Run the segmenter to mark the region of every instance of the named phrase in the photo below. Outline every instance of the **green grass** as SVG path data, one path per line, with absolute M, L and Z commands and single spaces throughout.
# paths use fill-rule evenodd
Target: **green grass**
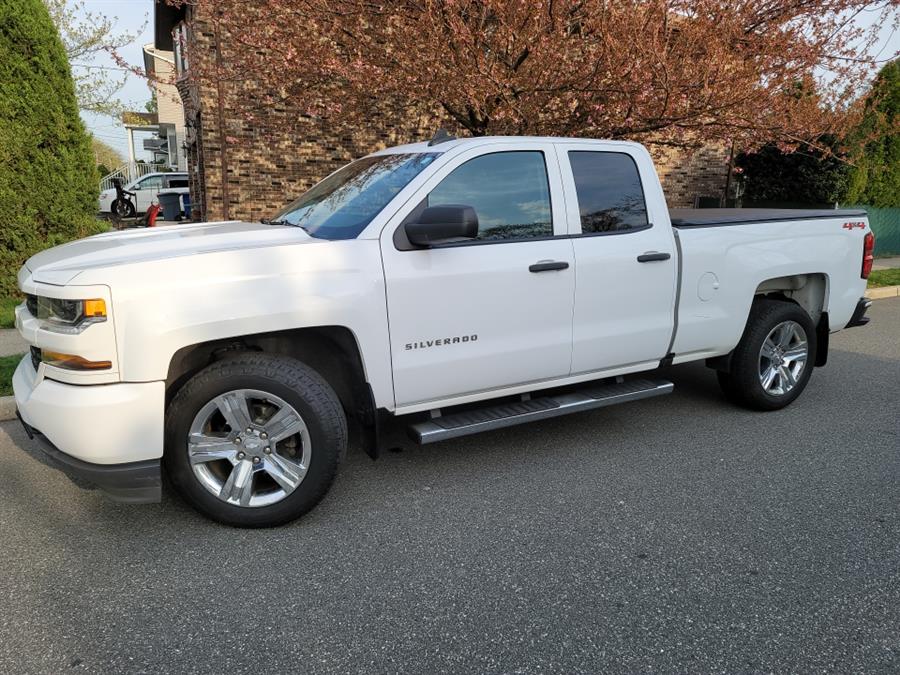
M 12 377 L 15 370 L 21 360 L 23 355 L 17 355 L 0 357 L 0 396 L 7 396 L 12 395 Z
M 19 298 L 0 298 L 0 328 L 15 328 L 15 321 L 14 308 L 23 301 Z
M 868 281 L 868 287 L 882 287 L 887 286 L 900 285 L 900 269 L 886 269 L 884 270 L 873 270 L 870 275 Z

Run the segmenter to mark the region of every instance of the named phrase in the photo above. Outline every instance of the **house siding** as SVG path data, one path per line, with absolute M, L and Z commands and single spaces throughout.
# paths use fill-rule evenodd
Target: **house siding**
M 157 56 L 154 61 L 154 65 L 157 78 L 153 84 L 157 97 L 157 107 L 158 119 L 160 123 L 170 123 L 175 125 L 176 129 L 180 134 L 184 134 L 184 118 L 182 102 L 178 91 L 175 85 L 170 83 L 174 77 L 174 67 L 172 63 Z

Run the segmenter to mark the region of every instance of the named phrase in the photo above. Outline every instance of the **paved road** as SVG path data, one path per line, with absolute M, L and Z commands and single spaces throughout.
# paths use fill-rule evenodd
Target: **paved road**
M 786 412 L 757 414 L 730 407 L 721 400 L 712 374 L 697 365 L 670 369 L 677 393 L 669 397 L 388 455 L 375 463 L 353 452 L 329 497 L 313 514 L 293 526 L 267 531 L 240 531 L 210 524 L 172 498 L 157 506 L 122 506 L 72 487 L 63 476 L 26 458 L 14 445 L 26 442 L 15 424 L 0 426 L 0 672 L 447 672 L 509 673 L 778 671 L 897 672 L 900 667 L 900 406 L 900 299 L 875 302 L 872 325 L 836 336 L 828 368 L 817 371 L 806 394 Z

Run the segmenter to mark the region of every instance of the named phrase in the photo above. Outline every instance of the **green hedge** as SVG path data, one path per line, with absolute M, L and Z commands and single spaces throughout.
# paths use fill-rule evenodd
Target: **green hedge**
M 26 259 L 41 249 L 102 230 L 96 219 L 98 180 L 92 156 L 90 139 L 79 116 L 70 70 L 62 44 L 42 0 L 0 0 L 0 297 L 16 295 L 16 273 Z

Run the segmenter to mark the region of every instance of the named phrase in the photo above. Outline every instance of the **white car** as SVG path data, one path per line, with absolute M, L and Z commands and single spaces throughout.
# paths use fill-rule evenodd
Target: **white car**
M 117 193 L 115 188 L 106 189 L 100 192 L 98 203 L 99 211 L 103 216 L 132 217 L 136 215 L 145 213 L 150 206 L 158 201 L 158 193 L 162 190 L 170 190 L 174 189 L 184 194 L 189 194 L 189 182 L 188 173 L 172 172 L 150 173 L 122 187 L 127 192 L 133 192 L 134 196 L 123 202 L 117 201 Z
M 746 407 L 771 411 L 790 404 L 806 387 L 814 368 L 827 362 L 829 333 L 867 322 L 864 294 L 875 242 L 864 211 L 668 210 L 648 152 L 635 143 L 571 139 L 502 137 L 421 142 L 376 152 L 333 173 L 266 223 L 218 222 L 169 229 L 106 233 L 44 251 L 28 260 L 17 280 L 28 301 L 16 309 L 16 326 L 32 350 L 14 372 L 14 395 L 22 421 L 56 466 L 124 501 L 158 501 L 163 469 L 184 499 L 215 520 L 241 526 L 270 526 L 290 521 L 311 509 L 327 491 L 348 445 L 348 418 L 356 422 L 365 451 L 377 457 L 386 420 L 402 417 L 415 441 L 423 443 L 669 393 L 674 385 L 651 372 L 662 366 L 701 360 L 716 370 L 726 397 Z

